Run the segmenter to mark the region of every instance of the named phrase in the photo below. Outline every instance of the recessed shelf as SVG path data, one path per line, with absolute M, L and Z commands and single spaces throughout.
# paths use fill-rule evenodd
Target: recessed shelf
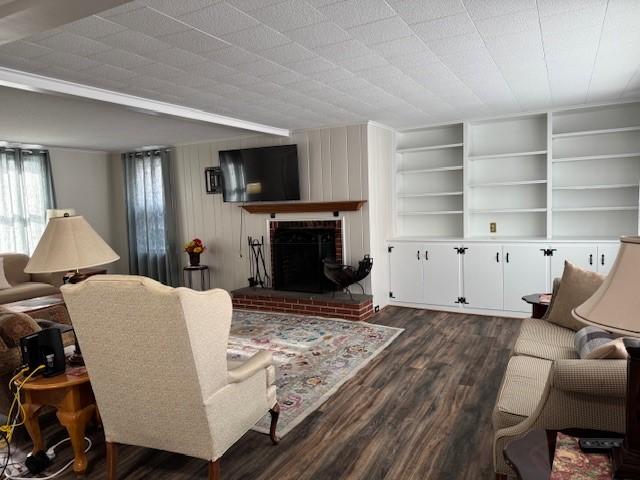
M 640 152 L 635 152 L 631 153 L 611 154 L 602 155 L 584 156 L 575 157 L 555 158 L 552 160 L 554 163 L 582 161 L 597 160 L 618 159 L 627 158 L 640 157 Z
M 638 210 L 638 206 L 605 206 L 603 207 L 554 207 L 553 210 L 555 212 L 580 212 L 617 211 L 631 211 Z
M 396 173 L 400 174 L 405 174 L 428 173 L 438 172 L 451 171 L 458 171 L 463 169 L 462 165 L 457 166 L 450 166 L 433 168 L 425 169 L 421 169 L 401 170 Z
M 481 183 L 469 184 L 469 187 L 473 188 L 478 187 L 491 187 L 512 186 L 525 185 L 546 184 L 548 180 L 527 180 L 525 181 L 519 181 L 497 182 Z
M 640 131 L 640 126 L 631 126 L 629 127 L 625 127 L 605 129 L 593 130 L 588 130 L 571 132 L 561 133 L 555 133 L 551 136 L 554 138 L 564 138 L 580 136 L 584 136 L 604 134 L 625 132 Z
M 552 190 L 586 190 L 615 189 L 638 188 L 640 184 L 636 183 L 637 184 L 614 184 L 586 185 L 564 186 L 554 186 Z
M 398 194 L 398 197 L 403 198 L 410 198 L 431 197 L 452 196 L 456 196 L 463 195 L 463 191 L 453 191 L 449 192 L 419 193 L 409 194 L 411 193 L 402 193 Z
M 546 154 L 548 152 L 545 150 L 539 150 L 537 151 L 518 152 L 512 153 L 506 153 L 487 155 L 470 155 L 468 160 L 482 160 L 502 158 L 517 157 L 525 156 L 542 155 Z
M 415 211 L 399 212 L 399 215 L 410 216 L 435 215 L 456 215 L 464 213 L 460 210 L 439 210 L 435 211 Z
M 538 213 L 545 212 L 548 210 L 545 208 L 520 208 L 510 209 L 472 209 L 471 213 L 479 214 L 490 213 Z
M 402 148 L 396 149 L 397 153 L 407 153 L 424 151 L 435 150 L 439 150 L 451 148 L 455 148 L 462 147 L 464 143 L 452 143 L 454 144 L 449 144 L 429 146 L 419 147 Z

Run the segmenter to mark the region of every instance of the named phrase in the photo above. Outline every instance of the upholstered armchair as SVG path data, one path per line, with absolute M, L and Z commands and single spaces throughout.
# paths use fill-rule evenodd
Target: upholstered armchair
M 170 288 L 146 277 L 111 275 L 93 276 L 79 284 L 62 286 L 62 290 L 82 351 L 104 428 L 107 445 L 107 479 L 116 480 L 117 444 L 128 444 L 180 453 L 209 461 L 209 479 L 219 479 L 219 458 L 269 410 L 272 416 L 271 439 L 277 444 L 275 431 L 279 410 L 276 400 L 275 373 L 270 353 L 260 352 L 242 364 L 229 369 L 226 356 L 232 309 L 231 301 L 227 292 L 219 289 L 199 292 L 184 288 Z

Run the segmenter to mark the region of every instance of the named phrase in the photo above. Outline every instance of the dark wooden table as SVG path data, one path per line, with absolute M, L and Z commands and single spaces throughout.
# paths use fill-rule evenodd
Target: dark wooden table
M 532 294 L 523 296 L 522 300 L 532 305 L 532 318 L 542 318 L 546 312 L 549 306 L 549 302 L 542 302 L 539 297 L 546 294 L 535 293 L 537 294 Z

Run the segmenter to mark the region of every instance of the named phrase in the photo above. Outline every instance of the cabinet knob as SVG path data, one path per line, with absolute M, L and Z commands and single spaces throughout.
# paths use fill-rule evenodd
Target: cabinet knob
M 590 254 L 589 257 L 589 264 L 592 265 L 593 265 L 593 254 Z
M 604 266 L 605 264 L 605 256 L 603 253 L 601 256 L 601 265 Z
M 417 254 L 417 259 L 420 260 L 420 252 L 418 249 Z
M 500 260 L 500 254 L 498 251 L 496 254 L 496 262 L 498 262 L 499 264 Z

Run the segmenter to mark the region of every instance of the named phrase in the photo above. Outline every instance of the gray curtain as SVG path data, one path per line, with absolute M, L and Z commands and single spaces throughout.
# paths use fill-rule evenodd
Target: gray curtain
M 149 277 L 171 286 L 179 286 L 179 262 L 176 238 L 175 212 L 171 160 L 171 153 L 166 150 L 127 153 L 122 155 L 124 165 L 128 228 L 129 262 L 130 273 Z
M 46 226 L 46 209 L 56 208 L 51 166 L 48 151 L 44 150 L 31 150 L 15 148 L 0 148 L 0 252 L 17 252 L 31 255 L 35 249 Z

